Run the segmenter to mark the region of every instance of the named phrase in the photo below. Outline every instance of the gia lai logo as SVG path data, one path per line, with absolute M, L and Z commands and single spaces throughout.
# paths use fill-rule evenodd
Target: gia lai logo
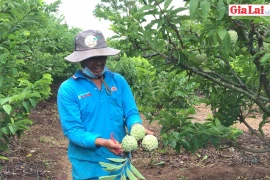
M 229 16 L 270 16 L 270 5 L 268 4 L 230 4 L 228 9 L 229 13 L 228 12 Z

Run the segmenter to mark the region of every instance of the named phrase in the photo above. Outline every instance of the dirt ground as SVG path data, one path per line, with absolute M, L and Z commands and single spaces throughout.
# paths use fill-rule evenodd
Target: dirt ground
M 260 154 L 248 153 L 234 148 L 230 148 L 221 150 L 216 150 L 211 147 L 201 150 L 194 154 L 184 151 L 177 154 L 176 152 L 167 148 L 163 148 L 160 142 L 160 148 L 155 151 L 152 154 L 139 150 L 133 153 L 132 163 L 144 176 L 148 180 L 209 180 L 265 180 L 270 179 L 270 153 L 264 153 Z M 0 179 L 11 180 L 71 180 L 70 169 L 70 165 L 66 155 L 67 149 L 67 141 L 62 133 L 58 118 L 55 99 L 53 98 L 48 101 L 40 103 L 31 113 L 30 117 L 33 121 L 31 128 L 20 140 L 13 140 L 10 146 L 10 151 L 5 154 L 9 159 L 9 161 L 1 161 L 2 168 Z M 251 135 L 243 125 L 236 125 L 245 131 L 240 139 L 241 145 L 249 144 L 249 147 L 262 147 L 263 145 L 255 136 Z M 196 121 L 201 121 L 208 116 L 210 112 L 208 107 L 201 105 L 197 107 Z M 248 118 L 248 122 L 255 128 L 257 127 L 261 116 L 258 112 L 252 115 L 254 116 Z M 149 124 L 147 120 L 144 120 L 144 125 L 149 129 L 155 132 L 158 137 L 160 126 L 156 123 Z M 264 129 L 267 137 L 270 138 L 270 123 Z

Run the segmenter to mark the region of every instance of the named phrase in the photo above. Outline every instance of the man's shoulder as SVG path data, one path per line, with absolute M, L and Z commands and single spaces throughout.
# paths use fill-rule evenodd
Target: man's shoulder
M 77 85 L 75 84 L 79 84 L 77 82 L 81 77 L 80 73 L 78 70 L 76 73 L 69 78 L 62 82 L 60 86 L 60 88 L 64 88 L 65 89 L 69 88 L 73 88 Z
M 73 81 L 74 81 L 70 76 L 70 78 L 62 82 L 59 88 L 59 90 L 69 89 L 73 87 Z

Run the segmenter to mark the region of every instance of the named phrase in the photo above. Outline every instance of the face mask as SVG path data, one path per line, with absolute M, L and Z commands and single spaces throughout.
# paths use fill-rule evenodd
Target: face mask
M 86 67 L 82 69 L 82 73 L 92 78 L 98 78 L 102 76 L 108 69 L 106 65 L 104 68 L 104 69 L 100 75 L 96 75 L 94 74 Z

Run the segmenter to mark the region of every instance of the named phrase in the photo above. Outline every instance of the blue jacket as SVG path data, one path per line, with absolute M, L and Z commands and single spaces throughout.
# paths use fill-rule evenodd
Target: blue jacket
M 111 90 L 111 94 L 106 89 L 103 83 L 100 91 L 93 82 L 82 75 L 81 71 L 78 70 L 72 77 L 62 83 L 58 91 L 57 101 L 58 111 L 62 128 L 64 135 L 69 139 L 68 154 L 70 162 L 71 160 L 73 176 L 74 179 L 84 179 L 108 175 L 110 174 L 102 169 L 98 162 L 108 162 L 107 158 L 114 158 L 119 157 L 110 152 L 106 147 L 96 147 L 95 142 L 96 138 L 101 137 L 101 138 L 110 139 L 110 134 L 113 133 L 116 140 L 121 141 L 134 123 L 142 123 L 135 101 L 130 88 L 124 77 L 116 73 L 109 71 L 105 72 L 104 76 L 105 76 L 104 80 Z M 75 172 L 79 168 L 81 172 Z M 91 171 L 96 170 L 93 172 L 89 172 L 89 167 Z

